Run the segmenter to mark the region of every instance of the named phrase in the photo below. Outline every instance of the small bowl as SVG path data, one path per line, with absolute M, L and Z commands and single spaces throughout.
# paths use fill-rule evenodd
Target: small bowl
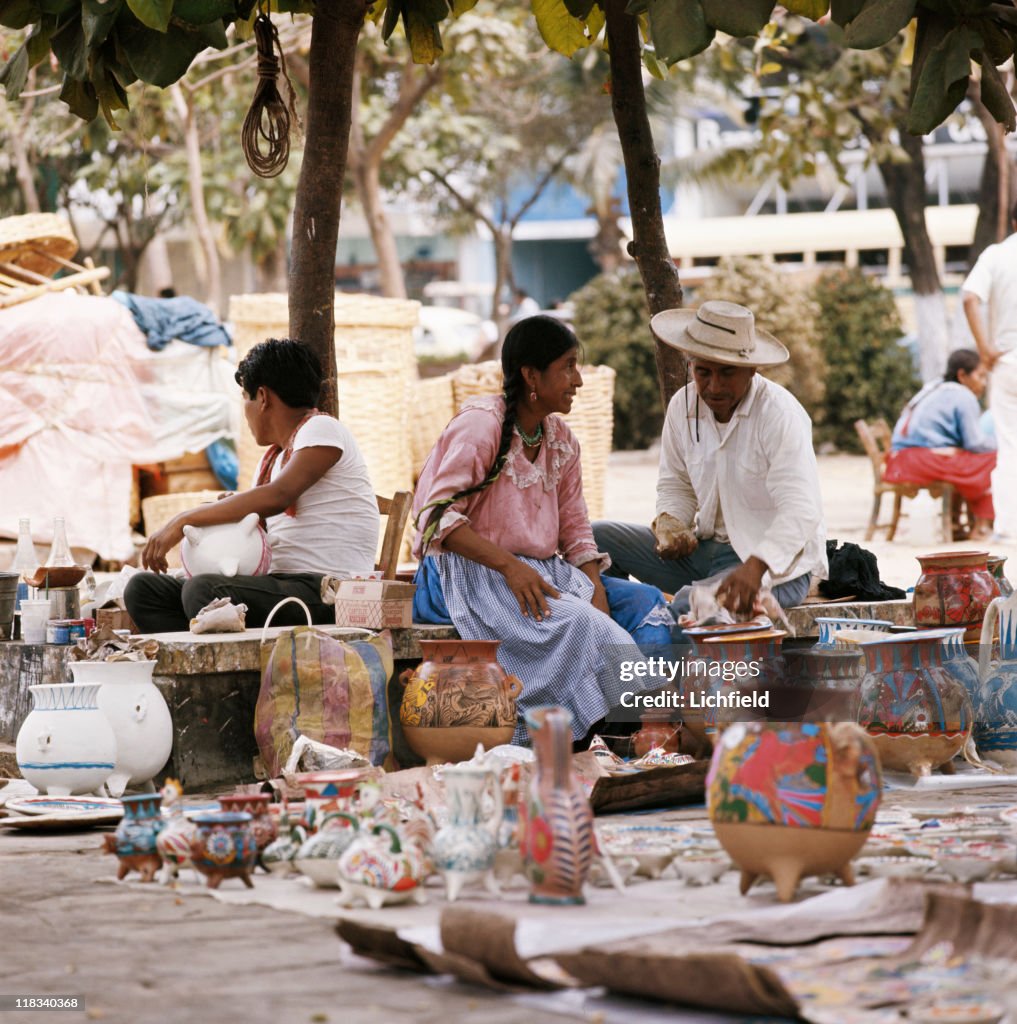
M 924 1005 L 915 1005 L 908 1010 L 906 1019 L 909 1024 L 999 1024 L 1005 1013 L 1004 1008 L 992 1000 L 975 999 L 943 999 Z
M 967 884 L 985 880 L 995 873 L 1000 862 L 1000 858 L 980 854 L 964 850 L 954 852 L 945 852 L 936 857 L 936 863 L 942 870 L 957 882 Z
M 964 844 L 964 848 L 978 855 L 989 856 L 998 859 L 998 869 L 1002 872 L 1009 874 L 1017 874 L 1017 842 L 973 840 Z
M 919 878 L 925 875 L 936 866 L 936 861 L 930 857 L 912 856 L 861 857 L 853 863 L 860 872 L 866 872 L 873 877 Z
M 725 854 L 704 852 L 702 853 L 689 853 L 674 859 L 674 869 L 677 875 L 684 880 L 686 884 L 697 885 L 706 885 L 714 883 L 731 867 L 730 858 Z
M 83 579 L 87 571 L 87 566 L 39 566 L 33 576 L 24 578 L 30 587 L 44 590 L 74 587 Z

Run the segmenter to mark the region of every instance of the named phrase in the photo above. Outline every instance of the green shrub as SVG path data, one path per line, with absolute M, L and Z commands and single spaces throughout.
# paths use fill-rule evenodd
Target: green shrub
M 649 327 L 650 314 L 639 274 L 633 269 L 618 272 L 599 275 L 570 297 L 574 307 L 574 328 L 585 351 L 586 363 L 593 365 L 608 365 L 615 369 L 613 446 L 618 449 L 644 449 L 659 440 L 663 421 L 663 411 L 660 403 L 654 343 Z
M 823 416 L 826 370 L 822 352 L 816 341 L 815 320 L 817 309 L 807 290 L 776 264 L 752 258 L 725 258 L 720 261 L 715 271 L 689 298 L 690 306 L 711 300 L 726 300 L 744 305 L 754 313 L 756 325 L 772 333 L 789 349 L 789 363 L 763 371 L 766 376 L 792 392 L 818 426 Z
M 817 432 L 817 440 L 829 442 L 845 450 L 861 451 L 861 446 L 853 426 L 854 420 L 883 417 L 892 425 L 906 402 L 920 386 L 909 352 L 898 343 L 903 332 L 898 311 L 892 293 L 878 282 L 866 276 L 858 269 L 837 269 L 823 274 L 812 287 L 812 295 L 818 307 L 816 331 L 827 365 L 827 390 L 825 416 Z

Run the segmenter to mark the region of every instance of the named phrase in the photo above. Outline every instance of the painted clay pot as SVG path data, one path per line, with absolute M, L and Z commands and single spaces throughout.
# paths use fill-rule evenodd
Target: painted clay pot
M 359 835 L 339 859 L 337 869 L 338 882 L 342 892 L 340 902 L 348 905 L 362 899 L 373 910 L 385 905 L 407 902 L 425 903 L 422 885 L 428 871 L 426 858 L 416 842 L 403 842 L 394 826 L 379 824 Z
M 868 671 L 861 683 L 858 721 L 873 738 L 884 769 L 910 772 L 916 775 L 928 775 L 935 766 L 951 772 L 950 760 L 964 748 L 972 727 L 972 705 L 965 687 L 943 663 L 947 652 L 942 640 L 948 633 L 941 630 L 930 630 L 892 636 L 862 645 Z
M 817 647 L 830 648 L 837 646 L 836 634 L 841 630 L 846 630 L 885 633 L 889 632 L 893 625 L 890 620 L 825 617 L 818 617 L 814 620 L 818 628 L 818 634 Z
M 408 746 L 430 765 L 471 759 L 479 742 L 487 749 L 510 742 L 516 726 L 516 700 L 523 687 L 516 677 L 507 675 L 495 658 L 500 641 L 447 641 L 421 641 L 425 659 L 416 669 L 405 672 L 400 678 L 405 688 L 400 710 L 400 719 Z
M 773 878 L 780 901 L 792 900 L 801 877 L 834 873 L 847 884 L 854 883 L 849 861 L 863 846 L 874 821 L 882 789 L 878 759 L 871 739 L 853 722 L 808 722 L 796 723 L 738 722 L 728 727 L 718 739 L 707 780 L 708 812 L 718 840 L 741 871 L 741 891 L 743 895 L 760 876 Z
M 593 832 L 591 807 L 581 785 L 572 772 L 572 715 L 567 709 L 552 706 L 534 709 L 526 713 L 525 719 L 537 758 L 536 768 L 519 803 L 519 832 L 524 871 L 531 884 L 530 902 L 556 905 L 584 903 L 583 886 L 593 858 L 595 840 Z
M 987 567 L 987 553 L 976 551 L 954 551 L 918 557 L 923 572 L 915 586 L 913 600 L 916 625 L 921 629 L 964 626 L 966 640 L 977 641 L 980 635 L 982 622 L 989 603 L 999 595 L 999 586 Z
M 674 712 L 665 710 L 644 712 L 640 715 L 641 729 L 631 737 L 631 749 L 633 756 L 640 758 L 656 748 L 672 753 L 678 753 L 682 722 L 672 720 L 676 717 Z
M 1005 575 L 1004 569 L 1007 556 L 998 556 L 990 554 L 987 558 L 987 567 L 997 582 L 1000 592 L 1000 596 L 1005 597 L 1011 596 L 1014 592 L 1013 586 Z
M 764 693 L 781 681 L 784 669 L 780 656 L 782 643 L 788 633 L 780 630 L 767 630 L 750 633 L 732 634 L 703 640 L 702 647 L 709 661 L 705 685 L 700 689 L 710 706 L 703 710 L 706 734 L 716 744 L 716 734 L 721 731 L 731 722 L 753 717 L 743 707 L 719 707 L 735 694 L 750 692 L 754 689 Z M 686 698 L 686 708 L 691 703 Z
M 255 794 L 235 794 L 218 797 L 221 810 L 228 811 L 245 812 L 251 815 L 251 825 L 258 851 L 258 862 L 261 863 L 261 855 L 265 848 L 278 837 L 278 826 L 270 811 L 272 796 L 266 792 Z
M 16 740 L 16 760 L 22 776 L 40 792 L 56 796 L 91 793 L 97 790 L 115 769 L 117 750 L 114 732 L 98 703 L 99 684 L 62 683 L 30 685 L 34 706 L 22 725 Z
M 979 658 L 979 700 L 975 702 L 975 744 L 980 755 L 997 762 L 1010 771 L 1017 770 L 1017 595 L 995 599 L 990 605 L 983 626 Z M 991 660 L 991 643 L 997 619 L 999 626 L 999 661 Z
M 305 796 L 304 814 L 300 823 L 311 833 L 317 829 L 325 815 L 336 812 L 352 813 L 360 784 L 370 777 L 371 773 L 368 769 L 351 768 L 298 773 L 295 778 L 297 785 L 303 789 Z
M 311 831 L 292 858 L 292 866 L 319 887 L 333 888 L 338 885 L 336 867 L 339 859 L 355 838 L 361 826 L 356 808 L 359 787 L 371 774 L 363 769 L 343 769 L 300 774 L 296 779 L 304 790 L 306 799 L 305 821 Z
M 157 847 L 157 839 L 164 825 L 160 807 L 161 794 L 145 794 L 123 798 L 124 815 L 113 835 L 105 835 L 103 839 L 106 852 L 115 854 L 119 861 L 117 879 L 121 880 L 132 870 L 138 871 L 142 882 L 151 882 L 163 863 Z
M 783 652 L 785 672 L 780 681 L 769 685 L 770 707 L 758 717 L 773 721 L 821 720 L 832 721 L 853 721 L 857 718 L 858 698 L 858 685 L 864 673 L 865 662 L 862 651 L 856 647 L 825 648 L 817 644 L 811 648 L 790 649 Z
M 217 888 L 224 879 L 237 877 L 249 888 L 254 887 L 250 877 L 255 865 L 258 851 L 251 826 L 251 815 L 244 812 L 213 811 L 195 815 L 193 820 L 197 828 L 197 835 L 192 842 L 192 862 L 195 869 L 206 876 L 208 888 Z
M 112 727 L 117 745 L 116 767 L 105 784 L 112 796 L 119 797 L 128 786 L 139 787 L 149 782 L 167 763 L 172 749 L 172 720 L 166 701 L 152 680 L 156 661 L 120 662 L 82 661 L 69 663 L 75 683 L 101 683 L 97 703 Z
M 431 846 L 431 861 L 444 878 L 448 902 L 454 901 L 467 883 L 480 882 L 494 895 L 500 892 L 494 873 L 495 856 L 499 846 L 498 835 L 503 813 L 502 792 L 497 775 L 493 770 L 469 765 L 448 766 L 442 772 L 450 821 L 435 834 Z M 485 819 L 483 797 L 489 789 L 493 797 L 491 813 Z

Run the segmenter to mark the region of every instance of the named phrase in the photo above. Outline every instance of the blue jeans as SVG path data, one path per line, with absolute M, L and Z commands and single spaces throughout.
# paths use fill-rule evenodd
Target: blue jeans
M 611 555 L 612 565 L 606 574 L 626 578 L 630 576 L 642 582 L 652 584 L 671 595 L 685 586 L 737 567 L 742 563 L 731 545 L 713 540 L 700 540 L 696 550 L 689 555 L 673 560 L 663 560 L 655 552 L 656 539 L 648 526 L 600 520 L 592 524 L 597 548 Z M 811 581 L 811 573 L 806 573 L 801 576 L 773 586 L 773 593 L 782 608 L 797 606 L 807 596 Z M 672 609 L 676 615 L 686 612 L 689 608 L 677 606 L 672 602 Z

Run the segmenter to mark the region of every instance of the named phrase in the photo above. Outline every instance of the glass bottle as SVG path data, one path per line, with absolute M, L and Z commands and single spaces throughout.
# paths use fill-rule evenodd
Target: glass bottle
M 73 566 L 74 562 L 67 539 L 64 517 L 55 517 L 53 521 L 53 543 L 46 563 L 46 567 Z
M 22 517 L 19 521 L 19 533 L 13 568 L 20 575 L 17 589 L 16 610 L 20 609 L 21 601 L 29 597 L 29 585 L 27 580 L 33 576 L 39 564 L 37 553 L 32 540 L 30 519 Z

